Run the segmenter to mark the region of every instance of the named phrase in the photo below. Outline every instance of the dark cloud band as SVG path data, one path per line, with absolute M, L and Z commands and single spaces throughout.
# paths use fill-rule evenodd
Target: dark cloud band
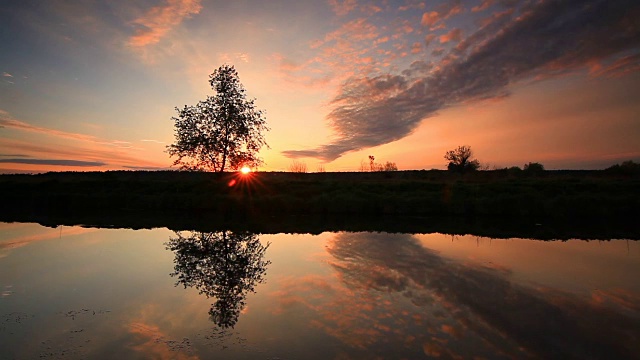
M 107 165 L 106 163 L 102 162 L 95 162 L 75 160 L 58 160 L 36 159 L 13 158 L 11 159 L 0 159 L 0 163 L 28 164 L 31 165 L 42 165 L 63 166 L 86 167 L 97 167 Z

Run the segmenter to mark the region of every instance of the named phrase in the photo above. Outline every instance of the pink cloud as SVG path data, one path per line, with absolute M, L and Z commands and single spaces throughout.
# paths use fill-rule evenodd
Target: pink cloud
M 372 4 L 368 4 L 366 5 L 362 5 L 360 8 L 361 12 L 362 12 L 365 14 L 370 16 L 383 11 L 384 10 L 380 7 Z
M 411 4 L 403 6 L 401 6 L 397 9 L 400 11 L 405 11 L 415 9 L 423 9 L 425 8 L 425 4 L 424 2 L 420 2 L 416 4 Z
M 142 47 L 158 43 L 166 34 L 181 23 L 185 19 L 200 12 L 202 8 L 201 0 L 167 0 L 166 4 L 152 8 L 143 16 L 133 21 L 133 24 L 140 27 L 136 32 L 136 34 L 129 39 L 129 45 L 136 47 Z
M 440 43 L 446 43 L 451 41 L 458 42 L 461 40 L 462 36 L 462 30 L 458 28 L 455 28 L 450 31 L 446 34 L 442 35 L 439 37 Z
M 640 71 L 640 54 L 635 54 L 622 57 L 616 60 L 612 63 L 604 66 L 599 63 L 595 63 L 591 68 L 589 73 L 593 76 L 619 77 Z
M 329 4 L 336 15 L 341 16 L 347 15 L 350 12 L 355 9 L 357 5 L 357 1 L 355 0 L 342 0 L 344 1 L 336 0 L 329 0 Z
M 427 27 L 431 30 L 435 30 L 440 28 L 444 28 L 445 26 L 443 22 L 450 17 L 463 12 L 464 8 L 457 2 L 453 1 L 451 2 L 447 2 L 439 6 L 438 6 L 436 10 L 423 13 L 421 21 L 422 26 Z
M 94 143 L 104 145 L 111 146 L 122 149 L 134 149 L 131 142 L 118 140 L 110 140 L 100 139 L 94 136 L 78 133 L 69 132 L 48 128 L 36 126 L 13 118 L 9 113 L 1 109 L 0 110 L 0 127 L 12 128 L 17 130 L 38 133 L 55 137 L 63 138 Z
M 5 111 L 0 109 L 0 126 L 19 130 L 39 133 L 71 139 L 85 141 L 89 141 L 96 142 L 97 140 L 95 137 L 83 134 L 74 133 L 41 127 L 36 126 L 14 119 L 9 113 Z
M 441 20 L 441 17 L 439 13 L 434 11 L 430 11 L 432 12 L 425 12 L 422 17 L 421 22 L 422 25 L 430 28 L 434 26 L 435 24 Z
M 374 43 L 376 45 L 383 43 L 385 43 L 389 41 L 389 37 L 387 36 L 385 36 L 381 38 L 375 40 Z
M 412 45 L 411 49 L 411 53 L 413 54 L 417 54 L 421 52 L 422 51 L 422 47 L 421 43 L 417 42 L 416 42 Z
M 484 0 L 480 5 L 476 6 L 471 9 L 472 12 L 479 12 L 485 10 L 494 4 L 495 0 Z

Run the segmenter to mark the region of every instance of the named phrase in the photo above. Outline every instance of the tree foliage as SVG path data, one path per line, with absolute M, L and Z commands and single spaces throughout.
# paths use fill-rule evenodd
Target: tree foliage
M 175 142 L 166 148 L 171 157 L 178 157 L 172 165 L 180 165 L 181 170 L 210 171 L 222 172 L 226 169 L 236 170 L 244 166 L 255 167 L 264 162 L 256 155 L 263 146 L 268 146 L 262 133 L 269 130 L 266 124 L 263 111 L 257 109 L 254 104 L 255 99 L 246 99 L 246 91 L 240 82 L 237 72 L 233 66 L 223 65 L 211 74 L 209 82 L 215 94 L 193 106 L 185 106 L 181 109 L 177 108 L 178 116 L 171 119 L 175 121 Z
M 480 165 L 479 161 L 476 159 L 472 159 L 473 153 L 469 146 L 459 146 L 458 148 L 449 151 L 445 154 L 444 158 L 449 161 L 448 166 L 448 170 L 458 172 L 474 171 L 478 169 Z

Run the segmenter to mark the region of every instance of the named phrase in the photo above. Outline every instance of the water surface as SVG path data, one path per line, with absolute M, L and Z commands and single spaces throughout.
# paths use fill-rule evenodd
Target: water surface
M 545 241 L 436 234 L 341 233 L 261 235 L 243 232 L 175 232 L 165 229 L 135 230 L 70 227 L 48 228 L 36 224 L 0 223 L 0 353 L 3 359 L 45 358 L 202 359 L 315 359 L 430 358 L 639 358 L 640 354 L 640 244 L 635 241 Z

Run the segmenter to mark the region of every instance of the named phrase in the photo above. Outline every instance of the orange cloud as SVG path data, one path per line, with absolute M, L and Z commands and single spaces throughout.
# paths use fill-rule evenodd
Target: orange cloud
M 439 37 L 440 43 L 446 43 L 452 41 L 459 42 L 462 38 L 462 30 L 458 28 L 455 28 L 450 31 L 446 34 L 442 35 Z
M 142 47 L 158 43 L 166 34 L 181 23 L 184 19 L 200 12 L 202 8 L 201 0 L 168 0 L 165 5 L 153 7 L 143 16 L 133 21 L 133 24 L 139 26 L 136 34 L 129 39 L 129 45 L 136 47 Z

